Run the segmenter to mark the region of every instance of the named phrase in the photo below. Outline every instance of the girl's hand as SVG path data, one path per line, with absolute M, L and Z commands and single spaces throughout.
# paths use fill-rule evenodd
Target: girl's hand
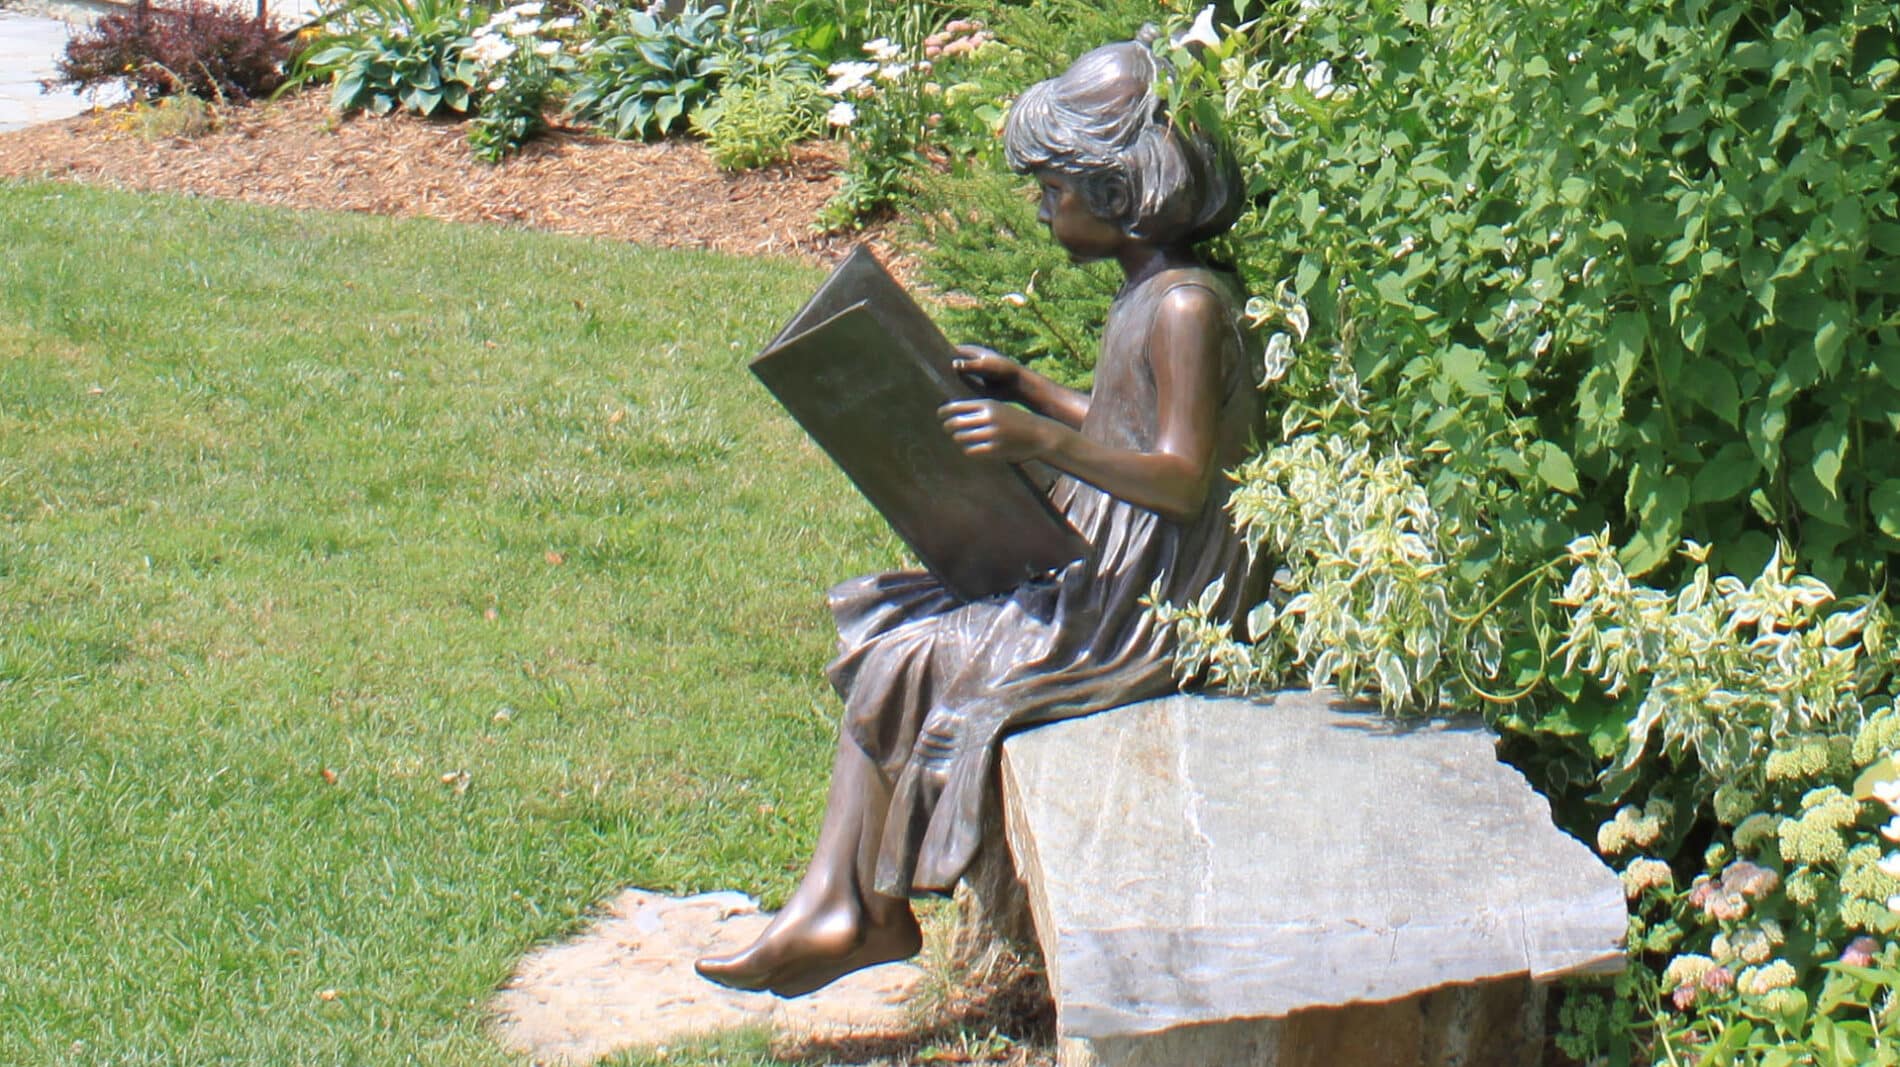
M 970 385 L 983 395 L 1011 399 L 1020 398 L 1025 370 L 1019 363 L 988 348 L 974 345 L 959 345 L 953 367 Z
M 1050 420 L 996 400 L 981 399 L 953 401 L 942 405 L 937 412 L 946 433 L 954 439 L 967 455 L 1017 462 L 1043 457 L 1054 448 L 1054 433 L 1061 428 Z

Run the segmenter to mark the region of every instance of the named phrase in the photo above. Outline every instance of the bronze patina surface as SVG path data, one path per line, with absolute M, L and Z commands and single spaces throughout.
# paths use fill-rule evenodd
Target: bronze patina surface
M 1108 316 L 1091 392 L 1069 390 L 988 349 L 962 346 L 950 365 L 972 393 L 937 406 L 935 431 L 960 452 L 954 463 L 1044 464 L 1058 473 L 1046 501 L 1084 541 L 1081 557 L 1055 571 L 972 600 L 931 572 L 906 572 L 857 578 L 830 591 L 841 651 L 827 672 L 845 705 L 824 818 L 806 874 L 784 908 L 753 944 L 732 955 L 698 961 L 700 974 L 729 986 L 795 997 L 862 967 L 915 954 L 922 940 L 908 897 L 953 889 L 994 827 L 994 762 L 1006 731 L 1175 692 L 1172 631 L 1156 624 L 1143 599 L 1194 600 L 1216 585 L 1212 615 L 1237 621 L 1258 598 L 1270 564 L 1252 557 L 1227 520 L 1225 471 L 1246 457 L 1262 426 L 1253 344 L 1242 326 L 1243 294 L 1233 274 L 1204 264 L 1193 247 L 1231 226 L 1244 194 L 1238 168 L 1223 144 L 1170 116 L 1154 85 L 1165 72 L 1150 49 L 1151 36 L 1093 50 L 1060 76 L 1029 88 L 1012 108 L 1004 133 L 1010 163 L 1039 183 L 1041 220 L 1072 259 L 1112 259 L 1127 279 Z M 876 346 L 876 300 L 862 316 L 843 298 L 836 306 L 813 306 L 814 318 L 841 323 L 862 346 Z M 917 471 L 926 487 L 938 472 Z

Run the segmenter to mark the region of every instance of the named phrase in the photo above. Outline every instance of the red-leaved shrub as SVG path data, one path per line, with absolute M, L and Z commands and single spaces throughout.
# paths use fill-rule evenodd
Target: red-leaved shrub
M 205 99 L 247 100 L 267 95 L 284 81 L 284 70 L 291 48 L 280 24 L 205 0 L 182 0 L 170 6 L 102 17 L 89 29 L 73 35 L 57 68 L 55 84 L 70 85 L 77 92 L 120 81 L 138 98 L 150 99 L 183 92 Z

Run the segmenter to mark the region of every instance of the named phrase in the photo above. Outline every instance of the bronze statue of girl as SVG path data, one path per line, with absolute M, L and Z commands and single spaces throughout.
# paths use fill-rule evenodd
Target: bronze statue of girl
M 978 850 L 997 746 L 1006 731 L 1172 693 L 1172 636 L 1141 605 L 1150 590 L 1181 603 L 1222 582 L 1218 617 L 1232 618 L 1256 600 L 1268 567 L 1250 555 L 1227 521 L 1225 470 L 1241 462 L 1258 433 L 1260 410 L 1237 280 L 1197 258 L 1193 245 L 1227 230 L 1239 212 L 1243 189 L 1232 153 L 1205 133 L 1176 124 L 1152 89 L 1159 67 L 1145 39 L 1096 48 L 1056 78 L 1035 85 L 1011 108 L 1005 132 L 1008 161 L 1041 185 L 1040 219 L 1075 261 L 1116 260 L 1127 279 L 1109 311 L 1091 393 L 1069 390 L 988 349 L 963 346 L 958 368 L 986 398 L 948 403 L 938 411 L 944 428 L 970 455 L 1009 461 L 1039 460 L 1061 472 L 1050 499 L 1091 546 L 1084 558 L 1002 596 L 962 603 L 926 573 L 867 576 L 838 586 L 829 594 L 842 649 L 827 673 L 846 704 L 824 819 L 808 870 L 784 908 L 753 944 L 732 956 L 698 961 L 701 975 L 731 987 L 800 996 L 857 969 L 914 955 L 922 944 L 909 896 L 950 892 Z

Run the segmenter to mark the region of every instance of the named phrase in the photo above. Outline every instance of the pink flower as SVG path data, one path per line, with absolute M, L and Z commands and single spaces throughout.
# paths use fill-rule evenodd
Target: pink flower
M 1696 1003 L 1697 991 L 1695 986 L 1686 985 L 1677 988 L 1670 996 L 1676 1008 L 1680 1011 L 1687 1011 Z
M 1750 899 L 1759 899 L 1773 892 L 1780 884 L 1780 877 L 1773 871 L 1742 859 L 1732 864 L 1722 873 L 1721 884 L 1723 889 L 1732 893 L 1738 893 Z
M 1850 942 L 1842 952 L 1838 961 L 1849 966 L 1866 967 L 1872 965 L 1874 954 L 1879 950 L 1879 944 L 1873 937 L 1863 935 Z
M 1721 993 L 1733 988 L 1735 980 L 1732 972 L 1726 967 L 1716 967 L 1706 972 L 1699 981 L 1702 988 L 1712 993 Z
M 1748 915 L 1748 900 L 1738 892 L 1718 892 L 1713 894 L 1703 907 L 1705 914 L 1719 921 L 1736 921 Z

